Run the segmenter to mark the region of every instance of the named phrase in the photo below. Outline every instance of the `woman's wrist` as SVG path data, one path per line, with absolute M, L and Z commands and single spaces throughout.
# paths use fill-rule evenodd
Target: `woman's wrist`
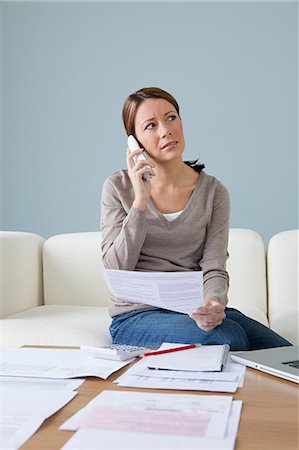
M 217 297 L 206 297 L 204 301 L 204 305 L 211 304 L 222 304 L 221 300 Z
M 147 203 L 149 202 L 142 200 L 137 200 L 135 199 L 132 205 L 133 208 L 141 211 L 145 211 L 147 206 Z

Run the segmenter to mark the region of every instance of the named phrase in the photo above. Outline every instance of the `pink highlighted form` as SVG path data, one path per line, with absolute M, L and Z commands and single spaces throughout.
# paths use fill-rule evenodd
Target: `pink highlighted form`
M 123 408 L 119 409 L 115 408 L 99 407 L 90 408 L 76 423 L 77 428 L 89 428 L 110 429 L 119 431 L 154 433 L 168 435 L 184 435 L 202 437 L 206 436 L 211 416 L 209 413 L 199 413 L 153 410 L 127 409 Z

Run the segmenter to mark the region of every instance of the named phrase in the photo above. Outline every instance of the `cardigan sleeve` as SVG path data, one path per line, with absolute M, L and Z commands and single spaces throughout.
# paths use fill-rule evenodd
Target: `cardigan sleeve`
M 101 200 L 101 218 L 102 246 L 102 255 L 104 267 L 109 269 L 134 270 L 139 258 L 141 249 L 144 242 L 147 230 L 146 215 L 145 211 L 141 211 L 131 207 L 129 199 L 124 199 L 120 194 L 116 184 L 112 180 L 108 178 L 103 185 Z
M 229 276 L 226 270 L 226 263 L 228 256 L 227 248 L 228 244 L 230 205 L 228 190 L 218 181 L 213 199 L 212 210 L 210 221 L 207 227 L 207 231 L 205 243 L 200 266 L 203 272 L 204 288 L 204 298 L 215 297 L 219 299 L 222 304 L 226 305 L 228 301 L 227 294 L 229 283 Z

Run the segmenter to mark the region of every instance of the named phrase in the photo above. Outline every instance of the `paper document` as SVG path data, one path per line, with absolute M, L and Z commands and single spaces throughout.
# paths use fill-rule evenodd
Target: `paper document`
M 187 314 L 190 314 L 203 304 L 203 275 L 201 271 L 179 272 L 145 272 L 105 269 L 104 268 L 103 272 L 108 288 L 113 296 L 120 300 L 135 303 L 140 303 Z
M 44 419 L 50 416 L 65 405 L 77 395 L 77 392 L 68 390 L 64 391 L 57 391 L 55 392 L 47 390 L 40 390 L 37 395 L 35 390 L 14 391 L 16 390 L 12 387 L 3 389 L 1 401 L 2 410 L 4 415 L 13 414 L 19 414 L 34 417 L 43 417 Z
M 229 351 L 229 346 L 226 344 L 222 345 L 205 345 L 187 350 L 150 356 L 146 356 L 144 360 L 148 367 L 151 368 L 172 370 L 193 371 L 221 371 L 226 362 Z M 164 350 L 180 346 L 177 344 L 167 343 L 163 343 L 159 350 Z
M 205 437 L 216 437 L 221 438 L 225 435 L 232 402 L 232 396 L 203 396 L 187 394 L 142 393 L 138 392 L 110 391 L 103 391 L 85 407 L 64 423 L 60 428 L 64 430 L 75 430 L 86 427 L 91 428 L 111 429 L 117 431 L 123 431 L 132 432 L 136 431 L 163 434 Z
M 60 349 L 38 348 L 13 348 L 2 351 L 1 356 L 0 375 L 7 376 L 37 377 L 48 378 L 73 378 L 78 377 L 93 376 L 106 379 L 113 373 L 134 360 L 118 361 L 108 360 L 95 358 L 87 352 L 75 349 Z
M 151 433 L 129 432 L 124 432 L 112 430 L 104 430 L 92 428 L 82 428 L 78 430 L 62 448 L 62 450 L 84 450 L 93 448 L 96 441 L 97 450 L 150 450 L 187 450 L 233 450 L 235 446 L 242 406 L 242 401 L 238 400 L 232 402 L 231 412 L 229 417 L 226 434 L 223 438 L 209 438 L 193 436 L 167 435 Z
M 138 388 L 155 389 L 196 391 L 219 392 L 233 393 L 237 391 L 238 387 L 240 386 L 238 381 L 231 381 L 199 379 L 189 378 L 191 379 L 185 379 L 175 378 L 170 375 L 168 378 L 164 377 L 159 378 L 157 377 L 151 377 L 139 375 L 129 375 L 122 376 L 115 381 L 120 387 L 127 387 Z
M 0 421 L 0 426 L 1 430 L 0 437 L 0 449 L 11 450 L 16 450 L 20 448 L 38 429 L 42 424 L 44 422 L 44 418 L 40 417 L 27 417 L 26 415 L 16 414 L 9 414 L 5 415 L 2 415 Z
M 50 379 L 42 378 L 20 377 L 8 376 L 10 377 L 1 376 L 0 381 L 2 389 L 13 388 L 16 393 L 19 389 L 23 391 L 28 389 L 30 390 L 34 390 L 35 392 L 44 390 L 51 391 L 72 391 L 78 388 L 86 380 L 82 379 Z
M 69 386 L 64 389 L 49 390 L 45 385 L 44 390 L 40 384 L 37 393 L 36 389 L 32 389 L 28 388 L 23 390 L 20 386 L 16 388 L 16 383 L 10 383 L 4 382 L 1 386 L 1 408 L 0 427 L 1 431 L 0 436 L 0 448 L 12 450 L 17 449 L 36 432 L 45 419 L 49 417 L 68 403 L 77 395 L 77 392 L 70 390 Z
M 227 361 L 222 371 L 180 370 L 153 368 L 148 368 L 148 361 L 149 357 L 145 357 L 139 360 L 122 375 L 113 382 L 120 386 L 127 387 L 162 389 L 197 390 L 217 392 L 234 392 L 243 385 L 245 374 L 245 367 L 232 361 L 229 355 Z M 169 344 L 165 343 L 159 348 L 170 348 L 179 344 Z M 181 352 L 176 352 L 177 356 L 182 355 L 189 352 L 189 349 Z M 158 356 L 164 356 L 171 355 L 166 353 Z

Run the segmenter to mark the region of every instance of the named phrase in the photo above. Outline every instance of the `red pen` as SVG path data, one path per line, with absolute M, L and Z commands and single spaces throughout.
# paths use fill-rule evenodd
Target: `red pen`
M 143 356 L 152 356 L 162 354 L 179 351 L 195 348 L 199 347 L 202 345 L 200 344 L 193 344 L 185 346 L 181 347 L 178 347 L 162 350 L 155 351 L 147 353 L 144 353 Z

